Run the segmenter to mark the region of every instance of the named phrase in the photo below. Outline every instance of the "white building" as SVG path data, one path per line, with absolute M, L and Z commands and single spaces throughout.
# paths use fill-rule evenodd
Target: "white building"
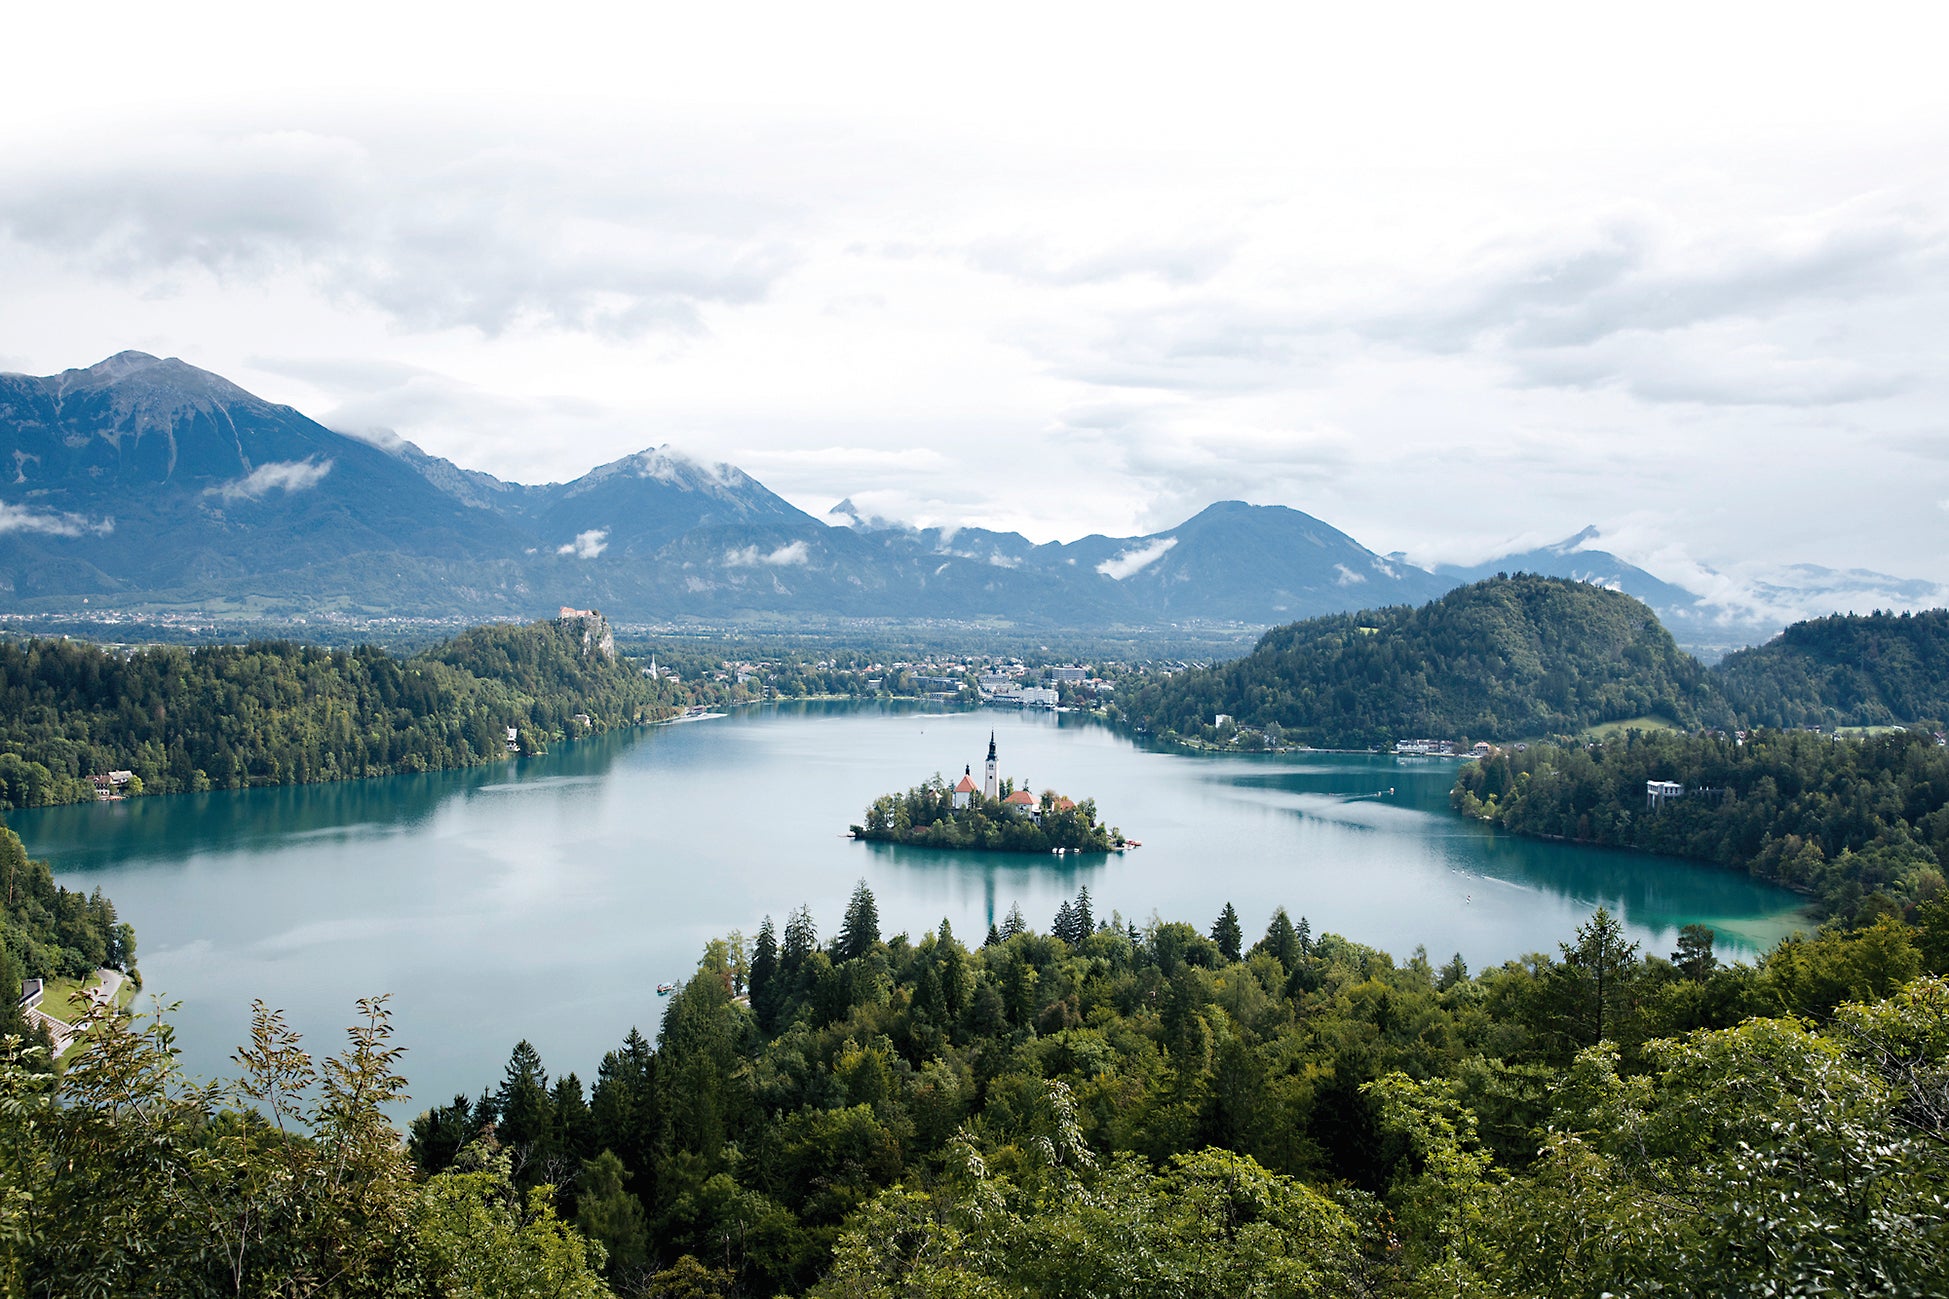
M 1648 810 L 1656 810 L 1668 802 L 1682 798 L 1686 795 L 1684 787 L 1681 783 L 1669 781 L 1648 780 L 1646 784 Z

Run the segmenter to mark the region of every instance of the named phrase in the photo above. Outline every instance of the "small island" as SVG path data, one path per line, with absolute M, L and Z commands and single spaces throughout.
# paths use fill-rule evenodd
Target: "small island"
M 1075 801 L 1046 789 L 1039 798 L 1010 781 L 999 780 L 995 739 L 992 732 L 983 783 L 977 786 L 970 767 L 952 788 L 938 775 L 903 794 L 881 795 L 867 810 L 864 824 L 850 827 L 853 838 L 925 847 L 1034 853 L 1107 852 L 1137 846 L 1118 829 L 1098 824 L 1094 800 Z

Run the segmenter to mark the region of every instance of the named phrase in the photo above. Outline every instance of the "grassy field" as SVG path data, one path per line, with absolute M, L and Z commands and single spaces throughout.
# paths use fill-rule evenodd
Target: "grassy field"
M 1873 726 L 1835 727 L 1835 734 L 1852 738 L 1865 738 L 1904 732 L 1909 728 L 1897 725 L 1877 725 Z
M 1680 729 L 1671 720 L 1658 716 L 1649 715 L 1606 723 L 1590 728 L 1584 732 L 1585 739 L 1606 740 L 1631 730 L 1652 731 L 1668 731 Z
M 37 1008 L 49 1017 L 71 1024 L 84 1015 L 88 1006 L 82 995 L 86 989 L 99 987 L 102 983 L 98 976 L 91 974 L 84 980 L 63 977 L 45 980 L 43 999 Z M 133 983 L 125 977 L 118 992 L 117 1001 L 125 1009 L 135 995 Z

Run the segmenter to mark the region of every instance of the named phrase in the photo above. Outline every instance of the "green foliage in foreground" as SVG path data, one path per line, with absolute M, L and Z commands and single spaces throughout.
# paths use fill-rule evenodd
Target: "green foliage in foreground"
M 926 847 L 1045 853 L 1057 849 L 1103 853 L 1123 844 L 1121 831 L 1098 824 L 1094 799 L 1075 803 L 1050 790 L 1043 791 L 1032 815 L 1027 808 L 1019 810 L 973 794 L 967 807 L 955 808 L 950 788 L 939 775 L 901 795 L 883 795 L 867 808 L 864 823 L 850 827 L 856 838 Z
M 1811 894 L 1827 912 L 1853 918 L 1889 909 L 1901 912 L 1942 894 L 1949 857 L 1949 752 L 1916 732 L 1849 741 L 1804 732 L 1752 732 L 1742 745 L 1732 736 L 1637 732 L 1594 746 L 1531 745 L 1524 753 L 1501 751 L 1461 769 L 1451 798 L 1458 810 L 1516 831 L 1689 857 L 1746 870 L 1754 876 Z M 1687 787 L 1687 796 L 1652 810 L 1646 805 L 1647 780 L 1675 781 Z
M 178 1074 L 167 1024 L 153 1020 L 139 1033 L 117 1018 L 98 1018 L 68 1069 L 57 1078 L 19 1037 L 0 1039 L 0 1294 L 9 1299 L 81 1296 L 370 1296 L 374 1299 L 541 1296 L 592 1299 L 609 1294 L 598 1273 L 603 1255 L 556 1217 L 547 1190 L 523 1196 L 514 1187 L 507 1156 L 488 1142 L 471 1144 L 453 1171 L 419 1181 L 383 1108 L 405 1095 L 383 999 L 363 1003 L 346 1051 L 316 1067 L 279 1015 L 257 1006 L 251 1043 L 238 1052 L 239 1076 L 226 1083 L 196 1083 Z
M 655 1044 L 635 1033 L 604 1059 L 588 1094 L 573 1074 L 551 1082 L 531 1046 L 517 1046 L 499 1090 L 428 1111 L 413 1123 L 411 1145 L 423 1173 L 438 1173 L 489 1124 L 513 1156 L 517 1185 L 563 1185 L 560 1209 L 610 1249 L 610 1282 L 622 1293 L 889 1295 L 1597 1295 L 1601 1293 L 1937 1293 L 1949 1282 L 1949 986 L 1923 973 L 1949 971 L 1949 903 L 1922 908 L 1920 929 L 1893 919 L 1789 942 L 1756 966 L 1720 966 L 1706 928 L 1686 929 L 1671 959 L 1641 953 L 1602 910 L 1559 949 L 1470 975 L 1457 957 L 1438 970 L 1419 952 L 1404 963 L 1276 913 L 1259 942 L 1236 956 L 1237 916 L 1223 911 L 1208 935 L 1185 923 L 1076 923 L 1088 903 L 1066 908 L 1068 939 L 1016 927 L 971 950 L 948 930 L 885 940 L 862 887 L 836 940 L 822 946 L 803 907 L 778 935 L 767 920 L 754 944 L 716 942 L 669 1006 Z
M 36 806 L 93 799 L 92 775 L 120 769 L 135 773 L 131 792 L 159 793 L 333 780 L 473 765 L 504 760 L 506 727 L 518 727 L 525 750 L 582 732 L 581 712 L 595 731 L 654 719 L 670 712 L 672 686 L 648 681 L 634 665 L 607 650 L 582 619 L 477 628 L 411 659 L 375 649 L 329 650 L 283 642 L 189 648 L 160 646 L 124 654 L 68 640 L 0 641 L 0 807 Z
M 1230 908 L 1207 935 L 1184 923 L 1079 923 L 1088 902 L 1065 909 L 1071 941 L 1024 930 L 969 950 L 948 931 L 883 939 L 869 890 L 859 889 L 836 941 L 822 947 L 802 907 L 779 940 L 767 923 L 747 960 L 740 942 L 715 942 L 669 1006 L 654 1047 L 636 1032 L 605 1058 L 589 1094 L 573 1074 L 551 1081 L 532 1046 L 517 1045 L 498 1089 L 425 1112 L 404 1144 L 384 1115 L 405 1093 L 384 999 L 363 1002 L 343 1052 L 317 1065 L 278 1014 L 258 1005 L 234 1080 L 202 1084 L 179 1075 L 168 1025 L 100 1017 L 62 1074 L 17 1036 L 0 1037 L 0 1297 L 229 1296 L 446 1297 L 1029 1296 L 1534 1296 L 1794 1294 L 1907 1297 L 1949 1289 L 1949 980 L 1949 902 L 1919 908 L 1920 928 L 1890 918 L 1787 943 L 1755 967 L 1717 965 L 1707 929 L 1689 927 L 1671 961 L 1644 956 L 1601 909 L 1552 957 L 1534 955 L 1470 977 L 1458 958 L 1436 971 L 1419 952 L 1404 964 L 1276 913 L 1261 940 L 1234 960 Z
M 1467 585 L 1419 608 L 1397 607 L 1316 618 L 1272 629 L 1245 658 L 1148 682 L 1117 701 L 1120 715 L 1157 733 L 1213 741 L 1216 714 L 1282 739 L 1329 747 L 1367 747 L 1413 736 L 1503 738 L 1575 733 L 1604 722 L 1656 714 L 1688 727 L 1724 717 L 1724 708 L 1698 662 L 1680 651 L 1647 605 L 1621 593 L 1571 580 L 1521 574 Z

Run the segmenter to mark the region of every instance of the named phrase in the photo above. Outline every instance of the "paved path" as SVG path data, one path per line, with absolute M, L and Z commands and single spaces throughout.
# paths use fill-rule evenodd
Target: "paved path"
M 70 1049 L 79 1035 L 75 1027 L 44 1013 L 37 1008 L 27 1012 L 28 1022 L 45 1025 L 53 1041 L 52 1054 L 57 1058 Z M 94 971 L 101 981 L 97 987 L 87 989 L 84 995 L 98 1003 L 105 1000 L 112 1003 L 119 992 L 125 976 L 119 971 L 104 967 Z

